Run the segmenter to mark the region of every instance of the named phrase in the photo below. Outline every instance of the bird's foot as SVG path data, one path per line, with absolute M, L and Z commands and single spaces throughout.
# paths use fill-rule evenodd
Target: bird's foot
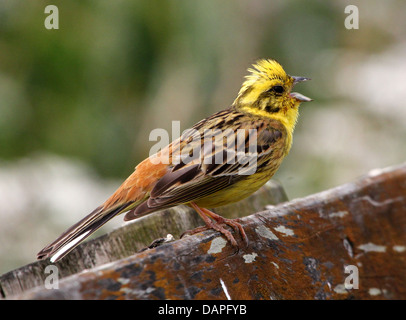
M 230 231 L 224 228 L 224 224 L 225 225 L 231 226 L 235 232 L 239 232 L 244 241 L 248 246 L 248 238 L 242 226 L 239 222 L 240 219 L 228 219 L 221 216 L 205 208 L 201 208 L 192 202 L 191 205 L 198 213 L 205 222 L 206 226 L 197 228 L 183 233 L 181 237 L 185 235 L 190 235 L 198 233 L 209 229 L 213 229 L 223 234 L 232 245 L 238 247 L 237 242 L 234 237 Z

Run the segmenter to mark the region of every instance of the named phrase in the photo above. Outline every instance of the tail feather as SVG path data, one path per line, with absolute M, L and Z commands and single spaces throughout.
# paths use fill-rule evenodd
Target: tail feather
M 101 206 L 97 208 L 92 212 L 81 220 L 69 228 L 54 241 L 41 250 L 37 255 L 37 259 L 42 259 L 51 257 L 51 263 L 55 262 L 61 259 L 65 256 L 86 238 L 92 234 L 108 221 L 118 214 L 127 211 L 126 209 L 132 204 L 130 202 L 123 205 L 106 210 Z

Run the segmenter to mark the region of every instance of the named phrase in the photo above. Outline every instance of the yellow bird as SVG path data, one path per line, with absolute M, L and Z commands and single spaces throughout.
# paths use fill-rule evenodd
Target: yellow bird
M 36 258 L 41 259 L 51 257 L 51 262 L 55 262 L 66 255 L 82 241 L 116 215 L 127 212 L 123 220 L 132 220 L 155 211 L 183 204 L 188 205 L 195 209 L 206 224 L 206 227 L 196 229 L 195 232 L 207 228 L 215 229 L 224 235 L 232 245 L 237 245 L 235 238 L 224 226 L 229 225 L 247 241 L 247 237 L 238 219 L 226 219 L 207 209 L 216 207 L 239 201 L 256 191 L 272 177 L 291 148 L 293 131 L 298 118 L 298 108 L 301 102 L 312 101 L 307 96 L 291 91 L 295 84 L 310 79 L 302 77 L 289 76 L 276 60 L 259 60 L 250 71 L 231 107 L 202 120 L 186 131 L 169 145 L 140 163 L 114 194 L 92 212 L 67 230 L 53 242 L 39 252 Z

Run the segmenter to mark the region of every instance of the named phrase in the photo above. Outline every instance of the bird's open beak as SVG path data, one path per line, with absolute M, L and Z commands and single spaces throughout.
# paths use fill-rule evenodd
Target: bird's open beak
M 301 82 L 311 80 L 310 78 L 302 77 L 292 76 L 290 77 L 294 79 L 294 85 L 298 83 L 299 82 Z
M 301 94 L 296 92 L 292 92 L 291 91 L 290 96 L 302 102 L 309 102 L 314 100 Z M 293 77 L 293 86 L 300 82 L 311 80 L 310 78 L 303 77 L 291 76 L 292 79 Z

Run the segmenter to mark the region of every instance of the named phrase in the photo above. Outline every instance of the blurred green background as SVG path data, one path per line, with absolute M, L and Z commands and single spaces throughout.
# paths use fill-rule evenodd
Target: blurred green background
M 52 1 L 0 0 L 0 218 L 0 274 L 33 261 L 37 252 L 72 224 L 104 201 L 148 154 L 155 141 L 149 141 L 149 132 L 157 127 L 171 130 L 171 120 L 179 120 L 183 131 L 202 118 L 229 106 L 238 92 L 247 68 L 259 58 L 274 58 L 281 62 L 289 74 L 309 77 L 313 80 L 300 85 L 295 90 L 313 98 L 313 102 L 302 106 L 291 153 L 275 176 L 284 186 L 289 198 L 300 197 L 351 181 L 373 169 L 397 164 L 405 161 L 406 121 L 406 83 L 404 78 L 406 67 L 406 1 L 355 1 L 177 0 L 114 0 L 58 0 Z M 47 30 L 44 26 L 45 8 L 50 3 L 59 8 L 59 30 Z M 345 29 L 345 7 L 351 4 L 359 8 L 359 29 Z M 107 228 L 122 224 L 121 218 L 117 218 Z

